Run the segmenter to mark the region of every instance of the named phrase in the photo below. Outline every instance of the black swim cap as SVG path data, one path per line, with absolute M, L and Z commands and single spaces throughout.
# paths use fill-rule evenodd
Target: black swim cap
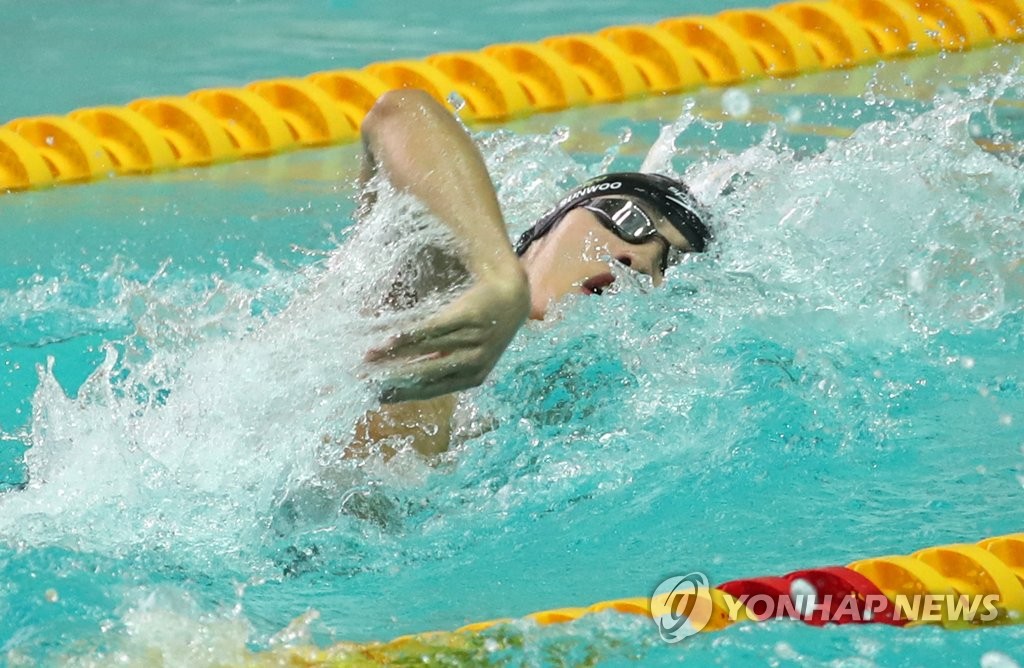
M 570 211 L 596 198 L 611 195 L 633 197 L 652 205 L 687 239 L 694 251 L 702 252 L 713 238 L 710 230 L 701 217 L 698 205 L 687 187 L 679 182 L 661 175 L 632 172 L 607 174 L 588 181 L 568 193 L 553 210 L 544 216 L 520 237 L 515 247 L 516 254 L 522 256 L 532 243 L 546 234 Z

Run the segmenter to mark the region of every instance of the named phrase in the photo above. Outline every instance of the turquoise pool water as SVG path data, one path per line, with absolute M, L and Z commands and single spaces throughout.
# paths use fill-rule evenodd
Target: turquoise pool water
M 701 569 L 715 582 L 1019 531 L 1022 494 L 1024 291 L 1019 47 L 884 66 L 532 118 L 478 135 L 513 230 L 519 230 L 566 186 L 605 166 L 683 172 L 723 222 L 717 252 L 678 268 L 662 290 L 632 286 L 611 297 L 569 302 L 555 320 L 525 329 L 472 403 L 494 427 L 431 468 L 414 457 L 354 467 L 320 444 L 322 434 L 342 432 L 372 400 L 372 388 L 353 379 L 362 350 L 376 339 L 360 309 L 392 264 L 428 235 L 402 201 L 387 201 L 373 227 L 351 229 L 357 148 L 342 147 L 208 169 L 14 195 L 1 198 L 0 324 L 4 365 L 0 379 L 0 609 L 0 663 L 96 665 L 210 665 L 282 643 L 372 640 L 618 597 L 647 595 L 667 576 Z M 72 16 L 5 5 L 5 15 L 53 39 L 30 39 L 29 62 L 72 62 L 81 76 L 56 89 L 10 71 L 5 117 L 326 68 L 672 15 L 678 8 L 645 3 L 646 16 L 611 1 L 550 18 L 547 8 L 523 5 L 483 32 L 459 8 L 402 17 L 412 38 L 383 46 L 359 20 L 396 21 L 356 2 L 317 5 L 315 11 L 232 3 L 177 9 L 103 6 Z M 1024 630 L 1013 626 L 955 633 L 932 628 L 743 626 L 665 646 L 648 620 L 601 615 L 567 627 L 513 627 L 509 646 L 487 647 L 474 661 L 623 665 L 910 665 L 1024 660 Z M 177 12 L 147 29 L 185 51 L 149 61 L 125 40 L 90 41 L 127 32 L 142 12 Z M 365 50 L 331 52 L 343 27 Z M 161 33 L 169 24 L 193 29 L 177 41 Z M 79 46 L 105 63 L 74 58 Z

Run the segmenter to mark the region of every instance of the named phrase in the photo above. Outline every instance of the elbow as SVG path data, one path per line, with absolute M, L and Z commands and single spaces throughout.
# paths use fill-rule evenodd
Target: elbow
M 447 113 L 441 105 L 425 91 L 418 89 L 394 89 L 386 92 L 380 96 L 364 118 L 361 129 L 364 136 L 371 136 L 390 126 L 397 124 L 404 125 L 414 123 L 439 112 Z

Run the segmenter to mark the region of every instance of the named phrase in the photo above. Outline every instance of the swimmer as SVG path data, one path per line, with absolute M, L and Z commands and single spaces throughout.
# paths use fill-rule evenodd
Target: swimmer
M 398 189 L 412 194 L 463 243 L 453 251 L 469 275 L 469 289 L 435 315 L 367 352 L 366 362 L 387 367 L 390 383 L 383 396 L 381 408 L 360 420 L 346 454 L 360 457 L 379 449 L 387 457 L 395 451 L 387 444 L 392 438 L 410 439 L 414 448 L 427 456 L 445 451 L 449 446 L 457 392 L 481 384 L 527 318 L 542 320 L 553 304 L 572 293 L 599 295 L 615 281 L 612 262 L 649 276 L 655 286 L 662 284 L 665 270 L 687 253 L 703 251 L 712 238 L 700 209 L 683 184 L 663 176 L 631 173 L 610 174 L 591 180 L 567 194 L 556 207 L 522 235 L 515 247 L 510 243 L 492 182 L 479 150 L 461 126 L 438 102 L 420 90 L 399 90 L 383 95 L 363 121 L 364 181 L 379 171 Z

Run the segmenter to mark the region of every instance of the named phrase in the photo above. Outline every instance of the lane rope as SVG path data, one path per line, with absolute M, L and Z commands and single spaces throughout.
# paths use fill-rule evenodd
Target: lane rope
M 361 69 L 318 72 L 305 77 L 261 80 L 240 88 L 201 89 L 183 96 L 138 99 L 125 105 L 78 109 L 64 116 L 49 115 L 14 119 L 0 126 L 0 193 L 266 156 L 306 147 L 318 147 L 355 141 L 363 118 L 381 94 L 393 88 L 420 87 L 444 103 L 453 92 L 466 102 L 460 113 L 468 122 L 499 122 L 536 113 L 716 86 L 727 86 L 758 78 L 797 76 L 827 69 L 855 67 L 878 60 L 983 47 L 996 42 L 1021 39 L 1024 34 L 1024 0 L 833 0 L 782 3 L 771 8 L 731 10 L 712 16 L 688 16 L 665 19 L 656 24 L 609 27 L 595 33 L 553 36 L 534 43 L 495 44 L 474 52 L 439 53 L 419 60 L 397 60 L 370 64 Z
M 954 544 L 921 549 L 909 555 L 895 555 L 859 560 L 847 565 L 802 569 L 790 573 L 732 580 L 714 587 L 698 588 L 667 594 L 610 600 L 581 607 L 570 607 L 536 612 L 517 619 L 497 619 L 468 624 L 453 631 L 437 631 L 399 637 L 385 643 L 339 643 L 328 648 L 288 647 L 251 655 L 247 665 L 358 666 L 426 664 L 435 659 L 449 665 L 471 665 L 501 638 L 503 627 L 525 623 L 546 626 L 572 622 L 592 614 L 608 612 L 652 618 L 666 617 L 674 623 L 691 622 L 692 633 L 719 631 L 737 623 L 749 623 L 786 618 L 812 625 L 859 623 L 908 627 L 928 624 L 950 629 L 962 629 L 1024 622 L 1024 532 L 985 539 L 975 544 Z

